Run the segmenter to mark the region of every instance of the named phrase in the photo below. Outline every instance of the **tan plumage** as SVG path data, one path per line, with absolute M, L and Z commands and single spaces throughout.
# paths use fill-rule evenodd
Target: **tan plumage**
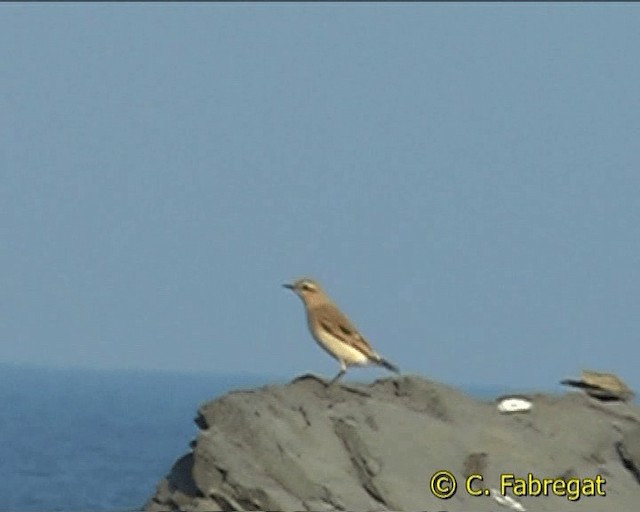
M 323 329 L 328 332 L 341 341 L 351 346 L 370 359 L 376 359 L 379 357 L 368 343 L 351 323 L 345 315 L 343 315 L 337 307 L 330 303 L 317 304 L 313 309 L 313 313 L 310 317 L 310 321 L 314 322 L 314 329 Z
M 308 278 L 302 278 L 291 284 L 283 285 L 295 292 L 302 300 L 306 309 L 308 325 L 312 335 L 319 345 L 340 362 L 341 370 L 330 383 L 336 382 L 343 376 L 349 366 L 359 365 L 376 364 L 398 373 L 398 368 L 380 356 L 371 346 L 350 321 L 337 307 L 326 294 L 317 282 Z

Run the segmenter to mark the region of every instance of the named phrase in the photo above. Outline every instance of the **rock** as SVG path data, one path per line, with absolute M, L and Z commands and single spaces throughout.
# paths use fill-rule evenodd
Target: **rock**
M 487 463 L 488 454 L 483 452 L 479 453 L 475 452 L 468 455 L 465 460 L 462 474 L 464 478 L 468 478 L 472 475 L 480 474 L 481 475 L 485 474 Z
M 624 465 L 630 472 L 636 480 L 640 483 L 640 427 L 636 427 L 636 428 L 626 433 L 623 437 L 623 439 L 616 444 L 616 448 Z
M 497 411 L 494 401 L 476 401 L 454 388 L 414 376 L 380 380 L 368 385 L 352 384 L 327 388 L 322 381 L 312 376 L 304 376 L 286 385 L 233 392 L 200 407 L 196 421 L 200 431 L 190 453 L 180 458 L 144 508 L 150 512 L 177 510 L 199 512 L 207 510 L 342 510 L 365 511 L 400 510 L 494 511 L 499 504 L 540 512 L 586 510 L 633 510 L 640 497 L 640 487 L 627 468 L 638 467 L 638 409 L 629 403 L 611 402 L 594 407 L 589 398 L 573 393 L 561 396 L 529 395 L 535 406 L 525 415 L 505 415 Z M 520 497 L 498 500 L 493 492 L 476 498 L 465 491 L 464 477 L 477 472 L 484 478 L 473 485 L 499 489 L 501 472 L 526 477 L 529 472 L 540 478 L 593 478 L 606 466 L 606 497 L 583 497 L 578 503 L 563 497 Z M 430 478 L 439 470 L 450 470 L 458 479 L 458 492 L 450 499 L 442 502 L 430 490 Z
M 147 510 L 157 512 L 171 510 L 196 510 L 191 506 L 196 504 L 197 500 L 203 496 L 197 487 L 192 477 L 193 461 L 193 454 L 190 453 L 180 458 L 174 465 L 168 477 L 159 483 L 157 489 L 156 494 L 147 505 Z M 221 509 L 212 509 L 209 505 L 208 510 L 223 510 Z

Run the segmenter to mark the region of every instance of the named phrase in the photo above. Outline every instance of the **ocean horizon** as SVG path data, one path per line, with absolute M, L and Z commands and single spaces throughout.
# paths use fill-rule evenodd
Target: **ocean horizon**
M 53 368 L 0 363 L 0 403 L 4 404 L 0 416 L 0 437 L 3 441 L 0 456 L 0 511 L 25 512 L 37 511 L 140 510 L 153 494 L 157 484 L 178 458 L 189 451 L 189 443 L 199 432 L 193 421 L 199 405 L 233 390 L 287 382 L 272 376 L 232 374 L 224 375 L 134 370 L 100 370 L 73 368 Z M 506 392 L 502 386 L 467 386 L 460 388 L 479 399 L 491 399 Z

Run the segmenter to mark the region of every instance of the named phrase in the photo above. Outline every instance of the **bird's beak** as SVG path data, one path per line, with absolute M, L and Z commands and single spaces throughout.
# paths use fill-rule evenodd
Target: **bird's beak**
M 288 284 L 283 284 L 282 286 L 289 289 L 294 290 L 294 286 L 291 284 L 290 284 L 286 283 Z

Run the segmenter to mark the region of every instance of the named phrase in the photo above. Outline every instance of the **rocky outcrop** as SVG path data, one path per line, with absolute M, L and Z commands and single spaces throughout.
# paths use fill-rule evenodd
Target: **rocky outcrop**
M 337 510 L 374 511 L 389 510 L 464 511 L 527 510 L 539 512 L 635 510 L 640 499 L 639 466 L 640 412 L 633 404 L 621 402 L 601 403 L 579 392 L 558 396 L 530 395 L 533 406 L 527 413 L 499 414 L 495 403 L 475 400 L 454 388 L 413 376 L 379 380 L 371 384 L 327 387 L 313 376 L 305 376 L 285 385 L 233 392 L 200 407 L 196 421 L 200 431 L 190 453 L 179 459 L 145 507 L 148 512 L 175 510 L 193 511 L 250 510 Z M 603 477 L 606 496 L 582 497 L 578 502 L 561 496 L 520 496 L 510 487 L 506 499 L 498 495 L 502 474 L 507 474 L 564 480 Z M 432 474 L 447 469 L 459 480 L 456 494 L 448 500 L 438 499 L 429 488 Z M 471 496 L 465 489 L 465 477 L 481 473 L 483 480 L 474 480 L 473 488 L 487 488 L 480 496 Z

